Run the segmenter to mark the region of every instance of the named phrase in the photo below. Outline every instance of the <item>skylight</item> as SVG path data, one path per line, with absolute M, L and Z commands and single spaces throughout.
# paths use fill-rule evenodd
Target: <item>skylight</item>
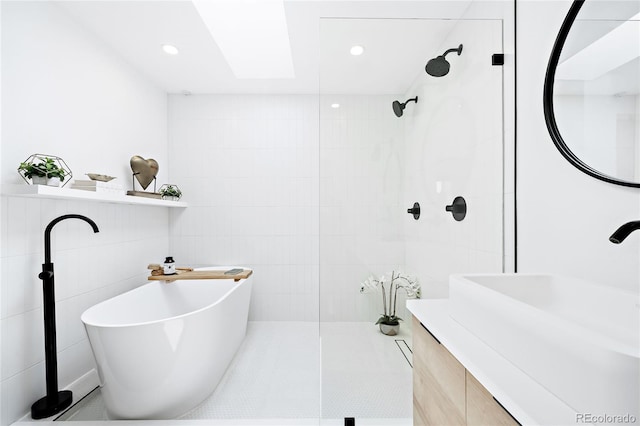
M 560 64 L 556 75 L 556 79 L 569 80 L 593 80 L 607 73 L 636 58 L 640 55 L 639 21 L 640 13 L 612 30 Z
M 287 25 L 283 0 L 193 0 L 194 5 L 237 79 L 280 79 L 295 78 Z

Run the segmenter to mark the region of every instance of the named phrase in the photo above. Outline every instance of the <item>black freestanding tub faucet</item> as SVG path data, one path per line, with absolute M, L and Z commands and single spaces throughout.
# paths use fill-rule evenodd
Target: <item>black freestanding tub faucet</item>
M 86 221 L 93 228 L 94 234 L 100 231 L 94 221 L 84 216 L 76 214 L 67 214 L 59 217 L 51 221 L 45 229 L 44 238 L 45 260 L 42 266 L 42 271 L 38 276 L 43 282 L 43 305 L 44 319 L 45 353 L 46 396 L 35 402 L 31 407 L 31 415 L 33 419 L 40 419 L 49 417 L 59 413 L 71 405 L 72 399 L 72 392 L 68 390 L 58 391 L 57 363 L 56 327 L 55 310 L 54 277 L 54 269 L 51 260 L 51 231 L 56 224 L 65 219 L 80 219 Z

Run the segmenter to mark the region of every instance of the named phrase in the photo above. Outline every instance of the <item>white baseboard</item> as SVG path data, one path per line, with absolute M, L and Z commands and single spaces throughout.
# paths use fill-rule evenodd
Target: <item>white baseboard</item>
M 93 390 L 100 385 L 100 381 L 98 373 L 94 368 L 89 371 L 82 376 L 62 389 L 66 389 L 72 391 L 73 395 L 73 400 L 72 404 L 74 404 L 84 397 Z

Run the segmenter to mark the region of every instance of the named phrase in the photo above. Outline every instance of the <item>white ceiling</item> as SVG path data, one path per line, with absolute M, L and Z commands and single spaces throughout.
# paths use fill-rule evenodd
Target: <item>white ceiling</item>
M 320 26 L 321 41 L 320 46 L 319 77 L 321 93 L 400 94 L 407 91 L 418 75 L 426 76 L 425 67 L 427 60 L 443 53 L 442 41 L 457 23 L 453 20 L 393 19 L 322 19 Z M 354 44 L 360 44 L 366 46 L 365 54 L 356 58 L 349 54 L 349 47 Z
M 453 19 L 461 18 L 470 7 L 472 0 L 408 1 L 352 1 L 330 0 L 321 1 L 285 0 L 285 8 L 296 78 L 292 79 L 239 79 L 235 77 L 191 1 L 178 0 L 174 1 L 58 1 L 76 20 L 102 40 L 136 69 L 168 93 L 320 93 L 395 94 L 405 92 L 430 58 L 442 53 L 440 44 L 454 23 Z M 169 56 L 159 48 L 167 42 L 180 48 L 179 56 Z M 348 55 L 349 48 L 356 43 L 365 46 L 365 54 L 359 57 Z M 386 19 L 331 19 L 326 18 L 377 18 Z M 412 20 L 397 20 L 388 18 L 408 18 Z

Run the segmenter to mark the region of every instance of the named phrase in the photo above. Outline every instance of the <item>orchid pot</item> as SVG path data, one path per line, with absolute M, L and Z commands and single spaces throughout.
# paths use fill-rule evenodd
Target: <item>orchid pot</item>
M 388 283 L 384 276 L 378 278 L 371 276 L 361 284 L 360 293 L 375 292 L 380 292 L 382 296 L 383 313 L 379 319 L 375 323 L 383 334 L 393 336 L 399 333 L 401 318 L 396 315 L 397 293 L 401 290 L 405 292 L 408 298 L 420 298 L 421 292 L 421 288 L 417 278 L 392 271 L 391 275 L 391 279 Z

